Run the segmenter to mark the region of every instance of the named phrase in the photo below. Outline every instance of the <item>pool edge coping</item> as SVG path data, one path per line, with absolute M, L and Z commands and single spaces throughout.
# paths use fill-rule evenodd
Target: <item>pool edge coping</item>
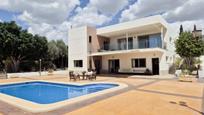
M 64 82 L 55 81 L 41 80 L 31 80 L 29 81 L 22 81 L 14 82 L 4 83 L 0 83 L 0 85 L 6 85 L 19 83 L 36 82 L 45 82 L 52 83 L 67 84 L 80 86 L 84 85 L 95 84 L 102 83 L 115 84 L 119 85 L 116 87 L 112 87 L 114 88 L 107 89 L 97 92 L 86 95 L 84 95 L 77 97 L 73 98 L 58 102 L 50 104 L 40 104 L 33 102 L 22 99 L 12 96 L 6 94 L 0 93 L 0 100 L 14 106 L 33 113 L 46 112 L 58 109 L 63 107 L 66 106 L 79 102 L 83 101 L 103 95 L 116 91 L 123 89 L 127 87 L 128 87 L 128 85 L 124 83 L 116 82 L 96 82 L 82 83 Z

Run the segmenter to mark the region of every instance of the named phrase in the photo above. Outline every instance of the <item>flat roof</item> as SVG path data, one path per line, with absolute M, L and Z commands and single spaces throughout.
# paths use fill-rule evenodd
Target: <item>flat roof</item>
M 148 28 L 146 27 L 150 26 L 159 27 L 164 26 L 162 27 L 168 28 L 169 26 L 169 25 L 164 18 L 160 15 L 154 15 L 156 16 L 151 16 L 139 19 L 133 20 L 135 21 L 130 21 L 117 24 L 104 27 L 98 28 L 97 31 L 97 35 L 100 35 L 105 36 L 111 33 L 114 33 L 122 31 L 130 31 L 132 28 L 132 30 L 142 27 Z

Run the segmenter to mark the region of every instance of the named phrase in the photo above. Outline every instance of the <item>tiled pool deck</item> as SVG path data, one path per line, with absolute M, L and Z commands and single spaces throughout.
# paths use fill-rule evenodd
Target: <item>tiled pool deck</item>
M 79 103 L 77 103 L 67 106 L 61 108 L 56 110 L 44 113 L 38 113 L 37 115 L 88 115 L 146 115 L 202 115 L 202 111 L 204 110 L 204 84 L 196 82 L 179 82 L 174 79 L 170 80 L 160 79 L 152 79 L 130 78 L 124 78 L 121 75 L 120 78 L 113 77 L 109 77 L 109 75 L 104 76 L 99 76 L 96 81 L 94 79 L 93 82 L 98 81 L 102 82 L 106 81 L 111 82 L 119 82 L 128 84 L 129 87 L 113 93 L 107 93 L 109 94 L 99 96 L 95 98 L 86 100 Z M 43 80 L 63 82 L 70 82 L 68 77 L 60 75 L 56 76 L 44 76 L 40 78 L 39 77 L 25 78 L 0 79 L 0 83 L 7 83 L 19 81 L 39 80 Z M 0 101 L 0 114 L 7 115 L 31 115 L 34 113 L 27 112 L 10 105 Z M 84 83 L 87 82 L 91 82 L 93 81 L 84 81 L 76 81 Z

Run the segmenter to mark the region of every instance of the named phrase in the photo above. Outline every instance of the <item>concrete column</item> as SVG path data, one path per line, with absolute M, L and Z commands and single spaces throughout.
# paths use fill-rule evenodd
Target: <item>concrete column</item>
M 138 36 L 135 36 L 133 40 L 133 47 L 134 49 L 138 49 L 139 47 L 138 40 Z
M 162 25 L 161 30 L 161 38 L 162 44 L 162 48 L 164 48 L 164 38 L 163 33 L 164 35 L 164 29 Z

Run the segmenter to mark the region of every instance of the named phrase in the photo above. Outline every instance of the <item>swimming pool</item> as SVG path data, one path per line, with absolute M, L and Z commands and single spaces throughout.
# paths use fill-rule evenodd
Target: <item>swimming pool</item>
M 71 107 L 78 106 L 79 103 L 85 103 L 90 99 L 95 98 L 94 100 L 100 100 L 100 98 L 96 98 L 98 96 L 102 96 L 122 89 L 128 87 L 128 85 L 123 83 L 115 82 L 91 82 L 87 83 L 67 82 L 49 81 L 47 80 L 33 80 L 33 81 L 5 83 L 0 83 L 0 101 L 2 101 L 9 104 L 27 111 L 35 113 L 41 112 L 45 112 L 61 108 L 62 107 Z
M 112 88 L 118 86 L 117 84 L 103 83 L 92 84 L 82 85 L 77 85 L 65 84 L 55 83 L 45 82 L 41 82 L 37 81 L 39 82 L 28 82 L 12 84 L 4 85 L 0 85 L 0 93 L 6 94 L 7 95 L 12 96 L 29 101 L 39 104 L 50 104 L 62 101 L 73 98 L 89 94 Z

